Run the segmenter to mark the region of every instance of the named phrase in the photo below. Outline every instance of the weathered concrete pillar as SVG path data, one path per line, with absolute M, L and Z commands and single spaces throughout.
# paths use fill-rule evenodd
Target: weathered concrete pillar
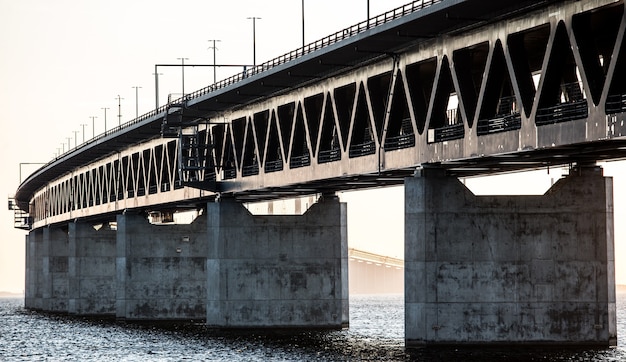
M 229 200 L 207 204 L 209 244 L 207 262 L 207 289 L 208 295 L 206 320 L 209 326 L 230 328 L 267 327 L 291 328 L 296 327 L 342 328 L 348 325 L 348 271 L 346 205 L 340 201 L 332 195 L 315 204 L 304 215 L 271 215 L 253 216 L 242 205 Z
M 110 227 L 109 223 L 94 225 L 82 222 L 71 222 L 69 226 L 69 257 L 68 262 L 69 284 L 69 304 L 68 309 L 69 313 L 80 315 L 115 316 L 116 290 L 116 231 Z
M 152 225 L 143 216 L 128 213 L 117 217 L 117 246 L 116 271 L 117 290 L 116 316 L 121 319 L 134 320 L 177 321 L 204 320 L 206 313 L 205 307 L 206 299 L 206 273 L 205 266 L 207 245 L 206 230 L 206 217 L 201 215 L 188 225 Z
M 68 312 L 69 289 L 68 266 L 68 257 L 69 253 L 68 244 L 68 234 L 66 228 L 52 227 L 45 227 L 43 230 L 43 243 L 41 263 L 43 288 L 42 293 L 42 310 L 53 312 Z
M 43 270 L 42 266 L 43 262 L 42 256 L 43 248 L 43 230 L 40 228 L 30 231 L 26 239 L 26 247 L 25 262 L 26 266 L 25 283 L 25 307 L 29 309 L 43 309 L 42 299 L 43 295 Z
M 603 176 L 599 167 L 582 167 L 572 171 L 571 175 L 559 181 L 543 196 L 475 196 L 455 178 L 445 176 L 441 170 L 424 170 L 423 176 L 405 179 L 405 330 L 407 347 L 440 344 L 526 343 L 615 345 L 616 341 L 616 322 L 614 272 L 612 179 Z

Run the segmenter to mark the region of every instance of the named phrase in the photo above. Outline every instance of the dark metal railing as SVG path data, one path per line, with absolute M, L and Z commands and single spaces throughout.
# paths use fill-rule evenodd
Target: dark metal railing
M 242 177 L 257 175 L 259 174 L 259 166 L 256 162 L 255 164 L 244 166 L 242 168 Z
M 310 155 L 306 154 L 307 155 L 296 156 L 292 156 L 289 164 L 291 169 L 309 166 L 311 164 L 311 160 Z
M 341 150 L 338 148 L 332 148 L 334 149 L 326 150 L 320 150 L 318 156 L 318 163 L 321 164 L 336 161 L 341 160 Z
M 586 118 L 588 115 L 588 108 L 586 99 L 584 97 L 582 83 L 580 81 L 561 85 L 561 90 L 563 98 L 561 103 L 548 107 L 538 108 L 535 120 L 536 125 L 545 125 L 571 121 L 578 119 Z
M 223 170 L 223 179 L 227 180 L 236 178 L 237 172 L 235 168 L 229 168 Z
M 464 126 L 461 122 L 461 124 L 447 125 L 447 126 L 431 129 L 428 130 L 428 143 L 434 143 L 460 139 L 464 137 Z
M 267 161 L 266 160 L 264 169 L 265 173 L 269 173 L 273 172 L 282 171 L 284 167 L 284 164 L 282 160 L 275 160 L 273 161 Z
M 452 140 L 459 139 L 464 137 L 464 125 L 460 116 L 460 111 L 457 107 L 456 109 L 448 109 L 446 112 L 446 120 L 444 126 L 440 127 L 432 128 L 428 130 L 427 141 L 429 143 L 434 143 Z
M 509 97 L 504 97 L 499 100 L 497 114 L 492 118 L 478 120 L 477 127 L 477 135 L 483 135 L 502 132 L 519 129 L 521 128 L 521 116 L 517 104 L 516 99 L 513 95 Z
M 613 114 L 617 113 L 626 112 L 626 94 L 615 94 L 607 96 L 606 107 L 606 114 Z
M 477 135 L 484 135 L 514 130 L 521 129 L 521 116 L 519 112 L 517 113 L 508 115 L 496 116 L 496 118 L 481 120 L 478 121 L 477 128 Z
M 375 141 L 370 141 L 363 143 L 359 144 L 351 145 L 349 149 L 349 158 L 352 158 L 375 154 L 376 150 L 376 146 Z
M 582 100 L 566 103 L 562 103 L 555 106 L 537 109 L 536 122 L 536 126 L 545 125 L 571 121 L 578 119 L 586 118 L 588 115 L 588 108 L 586 100 Z
M 415 146 L 415 134 L 405 134 L 407 135 L 402 135 L 391 137 L 387 137 L 384 144 L 384 147 L 386 151 L 398 150 L 399 149 L 409 148 Z

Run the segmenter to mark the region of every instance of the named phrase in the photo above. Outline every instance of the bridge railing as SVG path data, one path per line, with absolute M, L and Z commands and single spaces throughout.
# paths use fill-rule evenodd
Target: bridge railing
M 44 168 L 65 155 L 79 150 L 97 142 L 112 134 L 119 132 L 124 129 L 153 117 L 166 111 L 169 104 L 180 104 L 239 82 L 245 79 L 291 61 L 366 31 L 380 25 L 390 22 L 399 18 L 441 2 L 444 0 L 418 0 L 394 9 L 334 33 L 295 50 L 289 52 L 237 74 L 191 93 L 186 94 L 175 100 L 168 100 L 168 103 L 125 123 L 119 125 L 104 132 L 64 153 L 59 155 L 42 167 Z
M 401 17 L 443 1 L 444 0 L 419 0 L 399 7 L 370 19 L 361 22 L 357 24 L 339 31 L 275 58 L 211 85 L 186 95 L 174 102 L 182 102 L 199 97 L 211 92 L 225 87 L 262 72 L 296 59 L 313 52 L 366 31 L 377 26 L 390 22 Z

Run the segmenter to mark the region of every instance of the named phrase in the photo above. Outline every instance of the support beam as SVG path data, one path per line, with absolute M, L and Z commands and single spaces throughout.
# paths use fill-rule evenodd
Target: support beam
M 424 169 L 421 176 L 405 179 L 405 307 L 406 343 L 407 347 L 447 344 L 565 344 L 616 345 L 616 322 L 614 272 L 612 178 L 604 177 L 599 167 L 579 167 L 541 196 L 475 196 L 455 178 L 445 176 L 445 171 L 437 169 Z

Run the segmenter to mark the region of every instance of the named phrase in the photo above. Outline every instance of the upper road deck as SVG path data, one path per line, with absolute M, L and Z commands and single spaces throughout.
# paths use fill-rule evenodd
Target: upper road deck
M 473 175 L 567 163 L 623 158 L 626 150 L 624 118 L 626 86 L 614 81 L 625 75 L 624 10 L 623 1 L 512 1 L 447 0 L 414 2 L 368 20 L 178 99 L 61 155 L 31 174 L 18 188 L 15 198 L 22 209 L 32 209 L 34 200 L 67 181 L 70 185 L 54 195 L 64 206 L 53 214 L 70 213 L 80 207 L 73 201 L 81 193 L 95 205 L 106 202 L 102 198 L 85 194 L 116 194 L 115 200 L 165 193 L 177 187 L 193 187 L 206 190 L 202 197 L 230 194 L 244 200 L 399 183 L 419 165 L 435 164 L 455 174 Z M 174 129 L 176 141 L 157 141 Z M 181 201 L 156 199 L 143 205 Z M 113 171 L 122 175 L 117 181 Z

